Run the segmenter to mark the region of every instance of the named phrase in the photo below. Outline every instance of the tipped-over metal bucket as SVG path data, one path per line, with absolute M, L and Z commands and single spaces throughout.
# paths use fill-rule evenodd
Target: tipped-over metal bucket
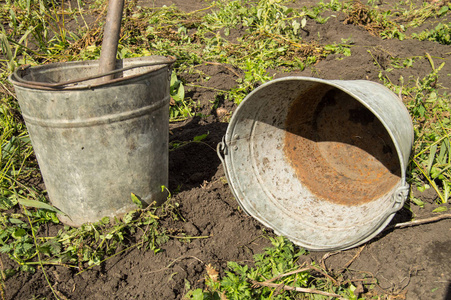
M 329 80 L 301 77 L 286 77 L 266 83 L 247 96 L 234 113 L 222 143 L 218 144 L 218 154 L 222 160 L 230 186 L 239 204 L 246 212 L 277 233 L 285 236 L 295 243 L 311 250 L 333 250 L 350 248 L 366 242 L 383 230 L 403 204 L 408 192 L 406 181 L 406 169 L 413 141 L 413 128 L 408 111 L 398 97 L 384 86 L 373 82 L 360 80 L 352 81 Z
M 95 222 L 105 216 L 120 216 L 137 207 L 131 200 L 131 193 L 135 193 L 146 205 L 155 202 L 160 205 L 167 197 L 160 186 L 167 186 L 168 178 L 168 119 L 170 66 L 174 60 L 166 57 L 153 56 L 118 61 L 118 70 L 109 73 L 116 73 L 117 78 L 104 84 L 96 81 L 99 65 L 98 61 L 58 63 L 20 69 L 9 78 L 14 85 L 22 112 L 51 202 L 69 217 L 59 216 L 63 222 L 70 225 L 78 226 L 86 222 Z

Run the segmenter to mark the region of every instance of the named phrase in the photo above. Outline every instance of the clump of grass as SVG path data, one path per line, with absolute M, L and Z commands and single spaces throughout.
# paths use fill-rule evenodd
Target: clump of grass
M 315 264 L 309 266 L 297 264 L 297 260 L 307 252 L 303 249 L 299 249 L 286 239 L 282 237 L 270 238 L 272 246 L 265 249 L 264 253 L 254 255 L 254 266 L 242 265 L 235 262 L 228 262 L 223 278 L 219 278 L 219 272 L 211 265 L 206 265 L 206 288 L 192 290 L 187 293 L 186 298 L 195 300 L 212 299 L 229 299 L 233 300 L 248 299 L 298 299 L 302 294 L 304 299 L 327 299 L 331 297 L 339 299 L 364 299 L 355 294 L 356 287 L 351 283 L 335 279 Z
M 446 24 L 444 23 L 439 23 L 435 28 L 430 30 L 426 30 L 418 34 L 412 34 L 412 37 L 416 38 L 420 40 L 427 40 L 436 42 L 445 45 L 451 45 L 451 23 Z
M 451 124 L 450 114 L 451 108 L 450 96 L 443 87 L 438 84 L 439 74 L 445 63 L 437 67 L 429 54 L 424 57 L 415 59 L 427 59 L 431 65 L 432 71 L 423 78 L 411 78 L 408 82 L 404 82 L 404 78 L 400 78 L 401 85 L 394 85 L 387 76 L 380 72 L 380 77 L 384 84 L 398 93 L 403 95 L 404 101 L 412 117 L 415 134 L 415 139 L 413 147 L 413 154 L 409 168 L 411 182 L 413 183 L 413 187 L 423 191 L 429 188 L 433 188 L 437 194 L 438 204 L 447 203 L 451 195 L 451 152 L 449 127 Z M 421 201 L 414 198 L 411 194 L 411 200 L 420 205 L 424 205 Z M 414 63 L 413 59 L 405 60 L 408 66 Z
M 113 256 L 118 254 L 117 250 L 120 245 L 124 245 L 126 249 L 121 252 L 135 247 L 147 249 L 157 253 L 161 250 L 159 246 L 167 241 L 173 235 L 160 226 L 160 220 L 169 217 L 178 220 L 179 216 L 176 210 L 178 205 L 171 200 L 160 207 L 150 206 L 146 208 L 130 212 L 121 220 L 106 217 L 95 223 L 84 224 L 79 228 L 63 227 L 55 236 L 47 237 L 40 234 L 40 226 L 49 222 L 60 223 L 54 212 L 42 209 L 27 208 L 21 205 L 21 211 L 13 214 L 3 213 L 0 219 L 0 252 L 8 254 L 10 258 L 18 264 L 21 271 L 34 271 L 37 265 L 60 265 L 76 269 L 80 272 L 86 269 L 97 265 Z
M 192 101 L 187 101 L 185 98 L 185 90 L 182 81 L 177 78 L 175 71 L 173 71 L 171 75 L 170 88 L 170 92 L 171 98 L 169 118 L 170 122 L 174 122 L 186 119 L 193 116 L 193 106 Z
M 39 177 L 37 164 L 35 160 L 29 136 L 25 126 L 20 116 L 19 108 L 17 103 L 12 104 L 12 96 L 3 94 L 0 104 L 0 171 L 0 208 L 8 209 L 17 204 L 19 199 L 26 199 L 31 198 L 36 200 L 41 197 L 39 192 L 33 187 L 29 187 L 25 182 L 34 177 Z M 2 83 L 4 90 L 9 90 L 9 86 Z

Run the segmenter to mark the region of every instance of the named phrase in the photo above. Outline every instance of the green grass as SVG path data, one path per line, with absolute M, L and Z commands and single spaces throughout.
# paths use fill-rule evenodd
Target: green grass
M 354 294 L 356 287 L 350 282 L 345 282 L 341 276 L 335 276 L 339 280 L 335 279 L 315 264 L 309 265 L 304 264 L 300 266 L 297 261 L 302 255 L 306 254 L 305 250 L 295 248 L 292 243 L 282 237 L 270 238 L 272 246 L 265 249 L 263 253 L 254 256 L 253 267 L 232 262 L 228 262 L 228 267 L 223 277 L 219 277 L 217 272 L 213 266 L 207 265 L 206 290 L 198 289 L 188 291 L 186 298 L 196 300 L 213 299 L 228 299 L 232 300 L 247 299 L 327 299 L 331 297 L 339 299 L 363 299 Z M 299 292 L 303 292 L 304 298 L 300 298 Z M 370 278 L 367 282 L 373 282 Z
M 444 63 L 436 67 L 430 55 L 426 54 L 424 57 L 407 59 L 402 63 L 408 65 L 413 64 L 415 60 L 423 59 L 429 61 L 431 68 L 431 72 L 423 78 L 409 78 L 405 80 L 401 78 L 401 85 L 394 85 L 387 76 L 380 72 L 380 77 L 386 86 L 403 95 L 405 103 L 412 117 L 414 126 L 415 138 L 409 169 L 409 177 L 413 188 L 423 191 L 432 187 L 438 195 L 438 204 L 447 203 L 451 195 L 451 157 L 450 134 L 451 123 L 450 119 L 451 105 L 451 99 L 445 88 L 437 84 L 440 75 L 440 71 L 443 67 Z M 411 201 L 422 206 L 422 202 L 411 195 Z
M 163 207 L 136 211 L 128 214 L 123 221 L 106 219 L 77 229 L 65 227 L 54 236 L 44 237 L 37 234 L 45 224 L 59 223 L 54 210 L 39 203 L 47 203 L 44 192 L 31 182 L 40 182 L 40 175 L 28 134 L 20 113 L 20 109 L 7 76 L 20 65 L 27 64 L 35 65 L 49 62 L 97 59 L 100 53 L 102 23 L 87 25 L 84 17 L 88 13 L 94 13 L 96 18 L 104 15 L 105 1 L 98 1 L 88 8 L 79 1 L 77 7 L 60 6 L 54 1 L 19 0 L 7 1 L 0 9 L 0 98 L 0 211 L 0 250 L 18 263 L 15 270 L 4 270 L 2 282 L 16 271 L 33 271 L 39 266 L 58 264 L 82 271 L 104 261 L 117 254 L 118 245 L 125 245 L 125 251 L 134 247 L 144 247 L 158 253 L 159 246 L 168 239 L 178 237 L 160 226 L 161 218 L 181 219 L 177 212 L 177 204 L 170 201 Z M 236 0 L 211 2 L 211 12 L 200 11 L 189 13 L 178 11 L 175 7 L 143 8 L 130 5 L 123 21 L 118 57 L 124 58 L 157 54 L 177 56 L 177 61 L 171 79 L 171 122 L 184 120 L 197 114 L 195 101 L 186 96 L 185 89 L 190 88 L 179 78 L 182 73 L 196 72 L 194 66 L 207 62 L 227 64 L 241 70 L 244 75 L 231 90 L 219 91 L 225 99 L 239 104 L 248 93 L 259 85 L 272 79 L 267 69 L 303 70 L 332 54 L 337 54 L 342 58 L 352 55 L 352 48 L 344 41 L 339 44 L 306 43 L 299 36 L 299 32 L 310 22 L 324 23 L 328 21 L 325 11 L 343 12 L 348 15 L 347 22 L 364 28 L 374 34 L 386 39 L 412 39 L 427 40 L 446 45 L 450 44 L 450 24 L 438 24 L 432 29 L 407 35 L 407 30 L 416 28 L 429 20 L 449 14 L 450 6 L 436 7 L 426 3 L 420 6 L 401 6 L 382 10 L 376 0 L 358 4 L 332 0 L 310 8 L 294 9 L 287 8 L 282 1 L 252 1 Z M 408 68 L 423 58 L 430 62 L 431 72 L 423 78 L 402 78 L 401 84 L 394 85 L 381 69 L 380 79 L 386 86 L 403 95 L 404 101 L 412 116 L 415 130 L 415 142 L 409 169 L 409 179 L 413 189 L 434 189 L 438 196 L 438 204 L 447 203 L 451 194 L 450 97 L 445 88 L 437 85 L 438 78 L 448 75 L 440 73 L 442 65 L 435 66 L 430 56 L 393 59 L 391 68 Z M 252 297 L 284 299 L 296 292 L 281 292 L 273 287 L 252 287 L 252 281 L 260 282 L 297 269 L 296 261 L 304 253 L 284 239 L 279 238 L 262 254 L 255 256 L 254 268 L 232 262 L 222 278 L 208 277 L 205 290 L 191 290 L 188 295 L 194 299 L 219 299 L 224 294 L 230 299 L 242 299 L 241 295 Z M 312 267 L 306 271 L 278 278 L 275 282 L 336 293 L 355 300 L 352 282 L 344 282 Z M 229 37 L 235 29 L 244 32 L 244 36 L 235 41 Z M 67 19 L 75 19 L 77 29 L 71 31 L 65 26 Z M 411 203 L 422 205 L 421 201 L 411 196 Z M 183 146 L 183 143 L 172 142 L 172 149 Z M 202 142 L 203 137 L 199 137 L 191 142 Z

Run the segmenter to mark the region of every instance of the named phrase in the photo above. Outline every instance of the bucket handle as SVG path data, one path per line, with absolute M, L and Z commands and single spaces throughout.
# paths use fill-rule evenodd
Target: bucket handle
M 404 182 L 401 186 L 398 187 L 393 195 L 394 203 L 393 208 L 389 211 L 388 215 L 395 213 L 401 209 L 404 205 L 406 199 L 408 195 L 410 189 L 408 184 Z
M 226 174 L 227 174 L 226 164 L 225 163 L 224 158 L 222 154 L 226 155 L 226 153 L 227 149 L 225 141 L 225 137 L 223 137 L 222 141 L 217 144 L 217 154 L 222 164 Z
M 67 85 L 74 84 L 99 78 L 115 74 L 132 69 L 159 65 L 166 65 L 171 66 L 176 60 L 174 56 L 169 56 L 169 61 L 159 61 L 144 63 L 118 69 L 101 74 L 94 75 L 82 78 L 67 81 L 58 83 L 50 83 L 31 81 L 25 80 L 16 74 L 26 70 L 31 66 L 27 65 L 19 67 L 17 71 L 13 73 L 12 77 L 15 81 L 19 82 L 21 86 L 32 88 L 36 87 L 40 87 L 54 89 L 63 88 Z M 123 80 L 125 78 L 118 78 L 110 81 L 99 84 L 92 85 L 91 87 L 102 85 L 107 83 L 111 83 Z M 130 76 L 129 79 L 136 76 Z

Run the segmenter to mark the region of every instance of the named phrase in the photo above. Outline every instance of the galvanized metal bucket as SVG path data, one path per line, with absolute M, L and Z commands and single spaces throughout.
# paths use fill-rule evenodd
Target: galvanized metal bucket
M 157 56 L 119 60 L 118 69 L 108 74 L 116 74 L 116 78 L 106 83 L 100 83 L 95 79 L 107 74 L 98 75 L 99 61 L 92 61 L 57 63 L 17 70 L 10 78 L 14 86 L 51 203 L 68 216 L 60 216 L 60 220 L 69 225 L 78 226 L 86 222 L 95 222 L 105 216 L 120 216 L 137 207 L 131 200 L 131 193 L 135 193 L 146 205 L 155 202 L 159 204 L 165 201 L 166 195 L 161 186 L 167 186 L 168 178 L 168 107 L 170 99 L 169 89 L 170 67 L 175 59 Z
M 330 80 L 302 77 L 286 77 L 269 82 L 257 88 L 245 98 L 233 115 L 222 143 L 218 144 L 218 154 L 222 161 L 229 184 L 242 209 L 278 234 L 285 236 L 296 244 L 311 250 L 335 250 L 351 248 L 366 242 L 383 230 L 403 204 L 407 196 L 406 170 L 413 141 L 413 127 L 408 111 L 398 97 L 384 86 L 373 82 L 360 80 L 352 81 Z

